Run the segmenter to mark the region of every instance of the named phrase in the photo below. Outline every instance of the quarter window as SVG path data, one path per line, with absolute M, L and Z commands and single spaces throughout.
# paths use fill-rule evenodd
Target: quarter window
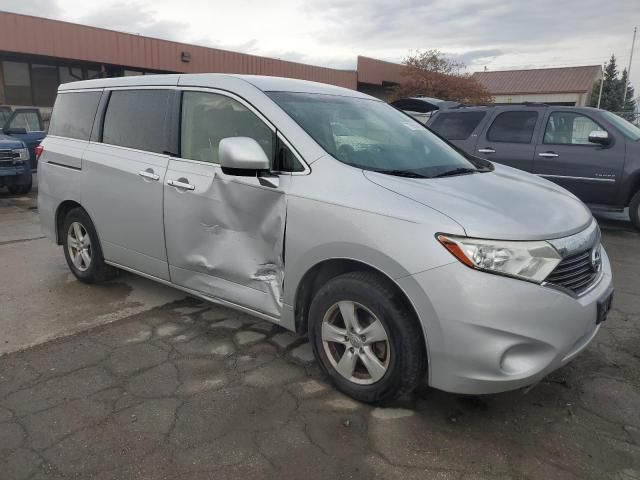
M 475 112 L 467 112 L 441 113 L 437 114 L 432 124 L 429 125 L 430 128 L 445 138 L 451 140 L 464 140 L 468 138 L 480 122 L 485 117 L 485 112 L 481 111 Z
M 600 126 L 588 117 L 584 115 L 572 112 L 552 112 L 548 119 L 543 140 L 545 144 L 592 145 L 588 139 L 590 133 L 595 130 L 603 130 Z
M 48 134 L 83 140 L 89 140 L 94 119 L 101 96 L 101 92 L 79 92 L 75 93 L 62 93 L 58 95 L 54 105 Z
M 487 139 L 491 141 L 513 143 L 530 143 L 532 139 L 538 116 L 537 111 L 508 111 L 499 114 L 493 122 L 487 133 Z
M 166 148 L 165 118 L 170 94 L 169 90 L 122 90 L 120 91 L 112 91 L 110 97 L 104 121 L 103 136 L 103 143 L 132 148 L 161 154 Z
M 264 150 L 268 158 L 273 159 L 273 131 L 252 112 L 238 101 L 223 95 L 203 92 L 184 92 L 182 101 L 181 142 L 181 157 L 206 162 L 219 163 L 218 154 L 218 147 L 221 140 L 230 137 L 249 137 L 255 139 Z

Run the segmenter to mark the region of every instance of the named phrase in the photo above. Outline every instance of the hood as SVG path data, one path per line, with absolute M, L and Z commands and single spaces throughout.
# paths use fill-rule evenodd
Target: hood
M 567 236 L 579 232 L 591 223 L 592 215 L 588 208 L 572 194 L 557 185 L 536 176 L 508 167 L 496 164 L 494 172 L 478 173 L 433 179 L 415 179 L 399 177 L 364 170 L 365 176 L 372 182 L 441 212 L 459 223 L 470 237 L 510 240 L 543 240 Z
M 0 150 L 5 149 L 12 149 L 25 148 L 25 143 L 20 140 L 4 134 L 0 132 Z

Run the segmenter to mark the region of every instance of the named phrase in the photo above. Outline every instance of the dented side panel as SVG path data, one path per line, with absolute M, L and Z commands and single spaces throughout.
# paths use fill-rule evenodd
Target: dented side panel
M 277 317 L 281 315 L 284 272 L 283 250 L 286 216 L 286 196 L 284 192 L 290 177 L 283 175 L 280 187 L 276 188 L 261 185 L 255 177 L 226 176 L 218 166 L 172 159 L 166 178 L 192 184 L 195 188 L 190 191 L 165 185 L 165 231 L 171 279 L 176 284 Z

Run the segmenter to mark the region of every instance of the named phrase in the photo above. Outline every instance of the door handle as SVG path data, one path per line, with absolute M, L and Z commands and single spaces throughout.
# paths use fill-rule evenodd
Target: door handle
M 550 158 L 554 158 L 559 157 L 559 154 L 557 154 L 553 152 L 543 152 L 538 154 L 539 157 Z
M 138 175 L 151 180 L 158 181 L 160 178 L 160 176 L 154 173 L 153 169 L 149 168 L 148 169 L 138 172 Z
M 491 153 L 495 153 L 496 152 L 495 149 L 491 148 L 481 148 L 477 150 L 479 151 L 477 152 L 487 154 Z
M 195 186 L 191 184 L 189 184 L 187 179 L 185 178 L 181 178 L 177 180 L 169 180 L 168 179 L 167 184 L 176 188 L 181 189 L 192 191 L 195 190 Z

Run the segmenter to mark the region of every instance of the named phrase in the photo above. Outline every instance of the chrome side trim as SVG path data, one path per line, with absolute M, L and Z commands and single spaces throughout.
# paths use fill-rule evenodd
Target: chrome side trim
M 280 325 L 280 318 L 271 316 L 267 314 L 215 297 L 206 295 L 200 292 L 184 287 L 175 284 L 169 281 L 153 276 L 105 259 L 104 262 L 109 265 L 157 282 L 170 287 L 175 288 L 203 300 L 240 311 L 240 312 L 249 314 Z
M 590 177 L 568 176 L 561 175 L 545 174 L 535 174 L 538 176 L 545 178 L 550 178 L 567 179 L 583 181 L 605 182 L 610 183 L 614 183 L 617 181 L 613 178 L 600 178 Z

